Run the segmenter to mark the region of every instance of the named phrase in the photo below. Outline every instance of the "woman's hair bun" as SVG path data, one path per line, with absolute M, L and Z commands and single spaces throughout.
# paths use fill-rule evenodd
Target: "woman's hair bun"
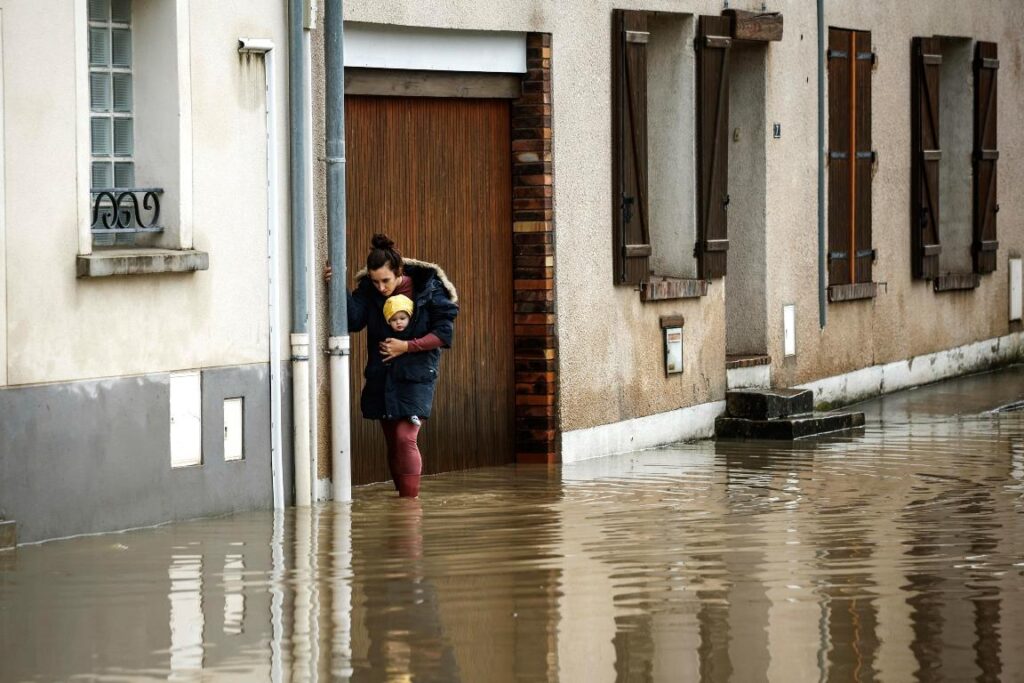
M 378 233 L 373 235 L 371 243 L 373 249 L 389 250 L 393 250 L 395 243 L 385 234 Z

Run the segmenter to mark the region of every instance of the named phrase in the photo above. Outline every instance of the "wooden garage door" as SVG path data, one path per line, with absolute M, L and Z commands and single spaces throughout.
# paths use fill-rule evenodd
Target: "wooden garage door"
M 440 264 L 458 289 L 460 308 L 453 349 L 444 352 L 432 418 L 424 425 L 419 442 L 424 458 L 424 474 L 514 462 L 514 435 L 510 112 L 507 100 L 491 100 L 350 96 L 346 100 L 348 254 L 350 278 L 364 266 L 372 233 L 382 231 L 392 236 L 403 255 Z M 358 404 L 366 355 L 365 333 L 353 335 L 353 479 L 356 484 L 387 480 L 385 445 L 377 423 L 362 419 Z

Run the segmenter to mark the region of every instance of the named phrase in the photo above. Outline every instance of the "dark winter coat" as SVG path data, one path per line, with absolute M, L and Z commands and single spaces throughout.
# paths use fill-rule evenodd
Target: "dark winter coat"
M 348 299 L 349 330 L 354 333 L 367 328 L 367 356 L 364 374 L 365 382 L 361 398 L 362 413 L 365 419 L 397 419 L 411 416 L 430 417 L 433 398 L 439 371 L 441 349 L 419 352 L 409 352 L 385 363 L 379 351 L 379 343 L 388 338 L 416 339 L 433 332 L 442 342 L 444 348 L 450 348 L 453 341 L 455 319 L 459 311 L 457 292 L 441 268 L 434 264 L 404 258 L 404 274 L 412 280 L 414 311 L 407 329 L 400 335 L 390 328 L 383 314 L 385 297 L 376 290 L 365 269 L 356 275 L 356 287 Z

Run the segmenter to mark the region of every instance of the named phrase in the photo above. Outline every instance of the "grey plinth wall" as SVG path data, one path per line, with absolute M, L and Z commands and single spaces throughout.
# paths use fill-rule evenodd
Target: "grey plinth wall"
M 273 507 L 270 460 L 269 364 L 258 364 L 202 370 L 202 428 L 203 462 L 199 466 L 171 469 L 170 440 L 169 377 L 166 373 L 0 390 L 0 518 L 17 520 L 19 542 L 24 543 L 85 533 L 108 531 L 245 510 Z M 244 396 L 244 459 L 236 462 L 223 461 L 223 399 Z M 284 415 L 286 492 L 291 492 L 290 415 Z M 285 395 L 283 407 L 291 405 Z

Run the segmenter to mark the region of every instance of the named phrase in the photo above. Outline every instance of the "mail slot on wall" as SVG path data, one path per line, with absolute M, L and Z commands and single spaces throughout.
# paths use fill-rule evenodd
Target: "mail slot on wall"
M 665 369 L 666 375 L 683 373 L 683 324 L 684 320 L 682 316 L 662 316 L 661 321 L 661 327 L 663 331 L 665 356 Z

